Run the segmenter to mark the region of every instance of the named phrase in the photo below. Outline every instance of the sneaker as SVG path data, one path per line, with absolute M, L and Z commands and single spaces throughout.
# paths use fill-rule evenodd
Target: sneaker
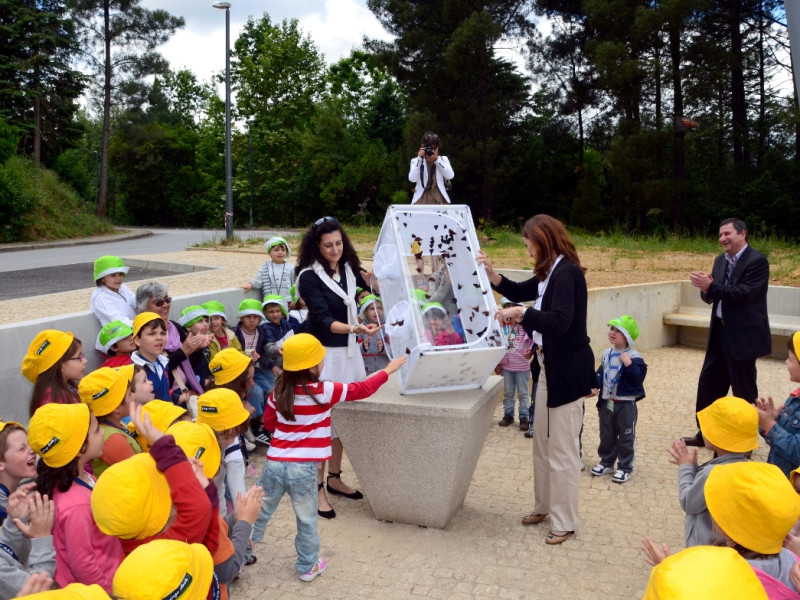
M 271 442 L 271 437 L 269 433 L 262 427 L 257 433 L 254 438 L 255 443 L 266 446 L 269 446 Z
M 502 419 L 498 423 L 499 426 L 506 427 L 510 425 L 514 422 L 514 420 L 513 416 L 509 415 L 504 415 Z
M 533 430 L 529 428 L 524 434 L 524 437 L 529 438 L 533 438 Z
M 304 574 L 299 574 L 299 579 L 305 582 L 310 582 L 314 580 L 317 576 L 323 573 L 326 569 L 327 564 L 325 558 L 319 557 L 316 563 L 312 569 L 308 572 Z
M 244 437 L 247 442 L 254 443 L 256 442 L 253 432 L 249 429 L 244 433 Z
M 615 469 L 612 467 L 605 467 L 601 462 L 591 469 L 591 474 L 595 476 L 603 476 L 608 474 L 615 473 Z M 617 473 L 621 473 L 621 471 L 617 471 Z
M 627 482 L 630 478 L 633 472 L 626 472 L 621 470 L 617 470 L 612 477 L 612 481 L 616 483 L 623 483 Z
M 519 423 L 519 429 L 523 431 L 527 431 L 529 427 L 529 419 L 526 417 L 521 417 Z
M 249 453 L 256 449 L 256 444 L 252 442 L 251 442 L 245 438 L 245 447 Z

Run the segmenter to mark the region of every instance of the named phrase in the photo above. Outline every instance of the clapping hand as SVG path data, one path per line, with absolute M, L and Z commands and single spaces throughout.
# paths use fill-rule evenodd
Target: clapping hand
M 687 464 L 692 464 L 697 467 L 698 448 L 688 448 L 686 444 L 682 439 L 673 441 L 671 446 L 666 449 L 670 456 L 669 462 L 676 465 Z
M 776 407 L 772 397 L 769 396 L 765 398 L 758 398 L 755 402 L 759 418 L 759 428 L 765 431 L 770 429 L 775 423 L 783 407 L 784 406 Z
M 43 496 L 35 491 L 28 496 L 27 501 L 29 507 L 28 524 L 26 524 L 19 518 L 14 518 L 14 522 L 21 532 L 30 538 L 39 538 L 51 535 L 54 519 L 54 502 L 49 499 L 47 495 Z
M 651 566 L 655 566 L 662 562 L 666 557 L 670 556 L 670 550 L 666 543 L 662 543 L 660 549 L 657 545 L 648 535 L 642 539 L 642 550 L 645 555 L 645 562 Z

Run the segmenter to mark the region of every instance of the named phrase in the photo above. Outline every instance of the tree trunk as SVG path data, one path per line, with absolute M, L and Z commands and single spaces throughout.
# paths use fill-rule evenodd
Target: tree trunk
M 680 43 L 681 25 L 678 17 L 673 17 L 669 23 L 669 49 L 670 53 L 673 84 L 674 116 L 675 122 L 673 148 L 673 171 L 675 183 L 675 194 L 673 206 L 673 228 L 677 233 L 681 230 L 683 222 L 685 206 L 685 133 L 678 125 L 677 120 L 683 117 L 683 104 L 681 70 L 681 48 Z
M 729 31 L 731 46 L 730 60 L 731 64 L 731 97 L 732 119 L 733 147 L 734 165 L 745 165 L 750 161 L 747 149 L 747 128 L 746 101 L 744 85 L 742 54 L 742 37 L 740 29 L 741 13 L 741 0 L 729 0 L 728 5 Z
M 41 163 L 41 100 L 40 96 L 41 88 L 40 74 L 38 54 L 38 40 L 37 47 L 34 52 L 33 62 L 34 68 L 34 80 L 36 88 L 34 94 L 34 120 L 33 143 L 33 158 L 35 167 L 39 167 Z M 31 5 L 34 16 L 34 31 L 38 33 L 38 20 L 36 14 L 37 11 L 36 0 L 32 0 Z
M 759 83 L 759 114 L 758 131 L 757 166 L 760 169 L 763 157 L 766 150 L 766 118 L 765 120 L 766 110 L 765 73 L 765 35 L 764 2 L 761 2 L 759 6 L 758 22 L 759 34 L 759 45 L 758 49 L 759 63 L 758 71 Z
M 104 5 L 104 43 L 105 47 L 104 68 L 103 115 L 100 167 L 99 189 L 97 196 L 97 216 L 104 216 L 106 208 L 108 183 L 108 152 L 110 132 L 111 86 L 112 71 L 111 66 L 111 45 L 110 22 L 110 0 L 105 0 Z

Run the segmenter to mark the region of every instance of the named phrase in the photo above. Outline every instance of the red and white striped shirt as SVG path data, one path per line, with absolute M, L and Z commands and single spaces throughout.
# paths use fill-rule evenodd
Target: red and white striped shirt
M 331 458 L 331 409 L 337 402 L 359 400 L 369 397 L 389 379 L 385 371 L 381 370 L 363 381 L 349 384 L 326 381 L 307 384 L 307 388 L 315 397 L 316 401 L 306 394 L 301 385 L 295 388 L 294 411 L 295 421 L 288 421 L 278 412 L 273 392 L 268 397 L 264 413 L 264 427 L 273 433 L 270 446 L 267 453 L 268 460 L 301 462 L 314 461 L 324 461 Z

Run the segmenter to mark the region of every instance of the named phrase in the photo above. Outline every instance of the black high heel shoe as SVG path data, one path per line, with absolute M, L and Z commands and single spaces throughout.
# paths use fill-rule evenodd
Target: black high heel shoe
M 335 509 L 331 508 L 331 510 L 323 511 L 318 509 L 318 516 L 328 519 L 332 519 L 336 517 Z M 324 484 L 322 483 L 318 483 L 318 490 L 322 489 Z
M 339 495 L 351 499 L 358 500 L 363 498 L 363 494 L 357 490 L 351 493 L 347 493 L 337 490 L 333 488 L 328 484 L 326 488 L 328 492 L 335 495 Z M 327 479 L 334 478 L 340 479 L 341 472 L 335 473 L 328 472 Z

